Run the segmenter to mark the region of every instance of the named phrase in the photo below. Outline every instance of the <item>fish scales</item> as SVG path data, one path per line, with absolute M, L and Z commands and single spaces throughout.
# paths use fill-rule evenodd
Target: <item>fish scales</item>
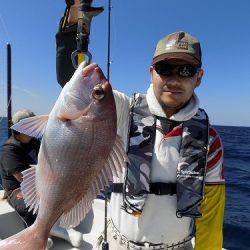
M 50 154 L 58 155 L 58 157 L 53 158 L 50 163 L 52 167 L 50 176 L 54 176 L 57 185 L 55 186 L 52 179 L 51 185 L 46 186 L 46 191 L 41 193 L 53 193 L 54 197 L 48 201 L 45 201 L 51 203 L 46 206 L 48 220 L 50 220 L 50 211 L 52 212 L 59 205 L 63 211 L 63 209 L 69 209 L 72 205 L 70 204 L 64 205 L 64 200 L 71 197 L 73 203 L 78 202 L 82 197 L 82 193 L 87 192 L 91 182 L 93 182 L 95 177 L 99 172 L 105 161 L 106 156 L 110 150 L 110 139 L 111 132 L 109 126 L 104 127 L 106 122 L 98 122 L 96 125 L 88 126 L 87 133 L 83 132 L 79 134 L 71 131 L 76 136 L 72 136 L 73 140 L 65 145 L 60 144 L 58 145 L 52 145 L 52 149 L 46 142 L 47 138 L 47 134 L 45 133 L 44 137 L 45 144 L 48 145 L 47 151 Z M 41 179 L 46 179 L 48 175 L 48 171 L 46 171 L 44 175 L 41 168 L 41 172 L 39 175 Z M 44 190 L 44 186 L 42 182 L 38 187 L 38 190 Z M 64 178 L 57 178 L 63 170 Z M 70 183 L 73 184 L 71 191 L 68 191 Z M 109 129 L 108 134 L 102 132 Z M 48 130 L 48 135 L 50 132 L 54 133 L 54 131 Z M 55 127 L 53 128 L 58 131 L 59 128 Z M 42 157 L 50 158 L 50 155 Z M 84 169 L 82 164 L 84 161 Z M 51 215 L 54 216 L 54 211 Z
M 43 134 L 38 160 L 38 166 L 27 170 L 23 172 L 24 180 L 21 185 L 27 205 L 38 210 L 37 219 L 33 225 L 20 233 L 0 242 L 0 249 L 20 249 L 45 249 L 47 239 L 51 228 L 56 221 L 60 220 L 61 225 L 65 227 L 76 226 L 84 217 L 89 210 L 93 200 L 100 191 L 112 178 L 112 174 L 119 175 L 126 164 L 127 158 L 121 141 L 116 134 L 116 112 L 114 99 L 111 86 L 106 80 L 98 66 L 94 64 L 85 67 L 81 64 L 70 81 L 63 89 L 49 116 L 43 116 L 24 119 L 18 124 L 14 125 L 13 129 L 34 137 Z

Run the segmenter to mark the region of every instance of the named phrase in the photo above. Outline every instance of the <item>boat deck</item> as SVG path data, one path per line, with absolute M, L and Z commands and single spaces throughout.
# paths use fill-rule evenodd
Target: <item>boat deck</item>
M 51 250 L 64 250 L 83 249 L 85 250 L 96 249 L 96 241 L 100 234 L 103 230 L 104 226 L 104 201 L 99 199 L 95 199 L 93 206 L 93 211 L 90 211 L 82 223 L 77 227 L 75 229 L 83 234 L 83 245 L 79 248 L 75 248 L 70 245 L 71 244 L 66 241 L 52 236 L 53 244 Z M 4 191 L 0 190 L 0 239 L 4 239 L 10 236 L 15 234 L 24 229 L 23 223 L 21 219 L 11 206 L 9 205 L 7 201 L 2 199 Z M 95 220 L 92 219 L 95 218 Z
M 88 250 L 93 249 L 97 249 L 96 246 L 97 240 L 104 228 L 104 201 L 100 199 L 95 199 L 93 205 L 93 210 L 90 211 L 86 217 L 79 226 L 75 228 L 75 229 L 83 234 L 83 245 L 79 248 L 75 248 L 70 245 L 67 241 L 54 237 L 52 237 L 53 241 L 53 245 L 51 250 L 66 250 L 81 249 Z M 15 234 L 24 229 L 24 226 L 21 219 L 11 206 L 9 205 L 7 201 L 2 199 L 3 195 L 3 190 L 0 190 L 0 239 L 4 239 L 10 236 Z M 194 245 L 194 237 L 192 240 L 193 247 Z

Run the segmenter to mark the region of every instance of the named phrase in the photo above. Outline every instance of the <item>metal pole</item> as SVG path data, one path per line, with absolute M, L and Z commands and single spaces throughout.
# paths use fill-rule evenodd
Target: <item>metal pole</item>
M 111 24 L 110 26 L 111 12 L 111 0 L 109 0 L 109 4 L 108 19 L 108 48 L 107 63 L 107 79 L 109 82 L 110 78 L 110 28 Z
M 107 192 L 108 186 L 105 191 L 105 216 L 104 220 L 105 218 L 104 225 L 105 223 L 104 232 L 104 240 L 102 244 L 102 250 L 109 250 L 109 244 L 107 240 L 107 225 L 108 227 L 107 222 L 107 213 L 108 199 L 107 195 L 108 191 Z
M 8 137 L 12 136 L 11 135 L 11 128 L 10 130 L 12 119 L 12 99 L 11 101 L 12 93 L 12 89 L 11 84 L 12 86 L 11 77 L 11 46 L 8 42 L 7 44 L 7 110 L 8 128 Z
M 109 245 L 107 237 L 107 233 L 108 221 L 107 216 L 108 198 L 108 186 L 105 191 L 105 208 L 104 229 L 104 241 L 102 244 L 102 250 L 109 250 Z M 110 26 L 111 8 L 111 0 L 108 0 L 108 44 L 107 61 L 107 80 L 110 81 Z

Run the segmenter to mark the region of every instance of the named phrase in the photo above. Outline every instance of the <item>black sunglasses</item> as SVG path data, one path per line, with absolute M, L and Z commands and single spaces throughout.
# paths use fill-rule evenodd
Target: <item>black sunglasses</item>
M 163 62 L 159 62 L 153 65 L 153 67 L 158 74 L 164 76 L 170 76 L 174 73 L 181 77 L 192 77 L 198 72 L 200 68 L 194 66 L 189 64 L 183 65 L 172 65 L 164 61 Z

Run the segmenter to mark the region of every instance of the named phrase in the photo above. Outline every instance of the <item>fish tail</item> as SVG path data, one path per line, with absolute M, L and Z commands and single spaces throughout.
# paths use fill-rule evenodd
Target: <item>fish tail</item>
M 29 250 L 33 249 L 38 250 L 45 250 L 47 245 L 47 241 L 49 234 L 49 232 L 45 233 L 42 229 L 41 227 L 37 227 L 35 223 L 33 225 L 14 235 L 4 240 L 0 241 L 0 249 L 3 250 L 15 250 L 20 249 L 25 250 Z

